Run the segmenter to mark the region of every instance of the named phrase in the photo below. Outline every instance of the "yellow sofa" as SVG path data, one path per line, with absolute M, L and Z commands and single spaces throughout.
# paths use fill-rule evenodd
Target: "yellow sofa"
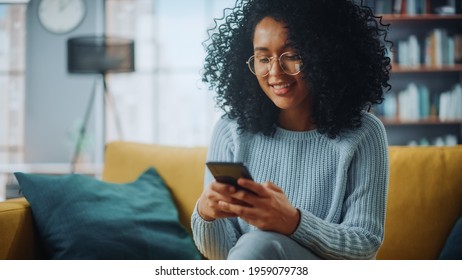
M 389 147 L 390 169 L 390 180 L 384 243 L 378 254 L 377 259 L 433 259 L 437 258 L 452 227 L 462 212 L 462 145 L 453 147 Z M 175 202 L 178 207 L 181 222 L 190 230 L 190 215 L 202 190 L 206 147 L 186 148 L 125 142 L 115 142 L 107 144 L 103 180 L 113 182 L 130 182 L 149 166 L 154 166 L 163 177 L 170 188 Z M 43 257 L 29 204 L 23 197 L 0 202 L 0 259 L 38 259 Z

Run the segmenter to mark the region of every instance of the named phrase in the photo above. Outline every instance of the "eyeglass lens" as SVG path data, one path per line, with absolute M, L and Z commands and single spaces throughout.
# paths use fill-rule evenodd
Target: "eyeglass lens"
M 248 62 L 249 68 L 253 74 L 260 76 L 266 76 L 269 72 L 272 66 L 273 60 L 279 60 L 280 66 L 285 73 L 291 75 L 295 75 L 299 73 L 301 69 L 302 62 L 300 57 L 298 54 L 288 53 L 283 53 L 279 58 L 269 57 L 257 55 L 251 57 Z

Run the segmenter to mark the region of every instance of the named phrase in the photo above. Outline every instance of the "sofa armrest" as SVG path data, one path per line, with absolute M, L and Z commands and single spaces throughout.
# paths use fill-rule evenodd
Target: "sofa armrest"
M 31 210 L 28 202 L 23 198 L 19 198 L 15 199 L 11 199 L 1 202 L 0 203 L 0 259 L 40 259 L 44 257 L 40 247 Z

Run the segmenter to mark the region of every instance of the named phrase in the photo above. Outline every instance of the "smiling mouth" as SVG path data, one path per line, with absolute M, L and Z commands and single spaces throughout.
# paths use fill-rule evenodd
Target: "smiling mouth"
M 288 93 L 291 86 L 291 83 L 285 83 L 283 84 L 274 84 L 270 86 L 274 89 L 273 90 L 274 94 L 279 95 L 284 95 Z
M 290 83 L 285 83 L 287 84 L 282 84 L 272 85 L 273 88 L 277 90 L 278 90 L 290 87 Z

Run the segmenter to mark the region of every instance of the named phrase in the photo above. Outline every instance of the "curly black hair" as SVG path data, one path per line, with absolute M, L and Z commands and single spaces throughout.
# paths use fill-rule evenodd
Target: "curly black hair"
M 358 128 L 361 124 L 361 112 L 371 106 L 382 102 L 385 90 L 390 90 L 389 77 L 391 67 L 390 59 L 387 55 L 387 44 L 392 44 L 386 38 L 388 26 L 381 22 L 381 17 L 377 17 L 370 8 L 350 0 L 318 0 L 314 1 L 304 0 L 237 0 L 234 8 L 226 9 L 221 19 L 215 19 L 215 27 L 209 30 L 209 38 L 204 44 L 207 53 L 202 76 L 202 80 L 210 85 L 210 89 L 216 91 L 217 105 L 223 109 L 226 115 L 237 121 L 240 130 L 256 133 L 261 132 L 267 135 L 273 135 L 280 111 L 261 89 L 255 76 L 249 71 L 245 62 L 253 53 L 253 36 L 256 25 L 265 17 L 271 17 L 284 24 L 288 30 L 289 41 L 301 56 L 304 67 L 302 71 L 313 98 L 312 118 L 319 132 L 334 138 L 346 130 Z

